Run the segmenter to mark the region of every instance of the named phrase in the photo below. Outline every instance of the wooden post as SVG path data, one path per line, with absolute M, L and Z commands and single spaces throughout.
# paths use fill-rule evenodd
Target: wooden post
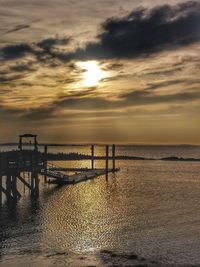
M 112 160 L 113 166 L 112 169 L 114 173 L 115 170 L 115 146 L 113 143 L 112 148 Z
M 108 180 L 108 175 L 109 161 L 109 147 L 110 146 L 106 145 L 106 170 L 105 177 L 106 175 L 106 180 Z
M 35 184 L 34 192 L 34 196 L 37 198 L 39 195 L 39 182 L 38 173 L 37 170 L 34 174 Z
M 108 172 L 108 168 L 109 158 L 109 147 L 110 146 L 106 145 L 106 172 Z
M 4 171 L 3 170 L 3 166 L 2 157 L 0 154 L 0 172 Z
M 8 201 L 12 198 L 11 191 L 11 176 L 9 173 L 6 177 L 6 193 L 7 201 Z
M 34 163 L 35 165 L 34 160 L 34 153 L 31 153 L 30 156 L 30 170 L 34 169 Z
M 0 173 L 0 207 L 2 204 L 2 175 Z
M 46 176 L 47 170 L 47 161 L 48 147 L 49 146 L 45 145 L 44 150 L 44 163 L 43 161 L 44 167 L 44 172 L 45 170 L 44 178 L 45 184 L 47 181 L 47 174 Z
M 30 172 L 28 172 L 28 183 L 30 186 Z M 31 189 L 29 189 L 29 192 L 31 192 Z
M 94 169 L 94 145 L 91 145 L 91 168 Z
M 12 175 L 11 178 L 11 189 L 14 201 L 15 200 L 16 201 L 18 197 L 17 192 L 17 180 L 16 176 Z
M 38 147 L 37 144 L 38 146 L 37 140 L 37 136 L 34 136 L 34 150 L 37 151 L 38 151 Z
M 31 197 L 37 198 L 39 195 L 39 181 L 38 174 L 37 170 L 35 170 L 31 172 Z
M 24 191 L 23 189 L 24 193 L 25 195 L 26 187 L 24 183 L 23 182 L 24 188 L 23 187 Z M 25 181 L 25 172 L 22 173 L 22 177 Z
M 19 139 L 19 143 L 18 147 L 21 152 L 22 148 L 22 137 L 20 135 Z
M 31 175 L 31 197 L 34 197 L 34 193 L 35 183 L 34 175 L 32 174 L 34 173 L 32 170 Z

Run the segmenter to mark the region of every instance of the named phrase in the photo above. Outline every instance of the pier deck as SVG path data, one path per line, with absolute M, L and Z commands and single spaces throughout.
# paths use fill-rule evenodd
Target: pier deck
M 120 170 L 117 168 L 115 169 L 86 169 L 83 171 L 70 175 L 64 174 L 60 172 L 56 171 L 49 170 L 45 171 L 46 170 L 41 170 L 41 174 L 53 179 L 48 181 L 50 183 L 62 185 L 67 184 L 74 184 L 78 183 L 92 179 L 96 178 L 103 175 L 106 175 L 111 172 L 116 172 Z
M 38 136 L 31 134 L 24 134 L 19 136 L 19 149 L 2 152 L 0 154 L 0 207 L 2 204 L 4 194 L 6 201 L 16 201 L 20 199 L 21 195 L 18 189 L 18 183 L 22 184 L 24 188 L 24 193 L 26 189 L 28 189 L 31 197 L 36 198 L 39 196 L 39 184 L 40 178 L 39 174 L 43 176 L 45 183 L 52 183 L 60 185 L 75 184 L 102 176 L 105 176 L 107 181 L 109 173 L 114 173 L 121 170 L 115 167 L 115 144 L 112 145 L 112 156 L 109 155 L 109 145 L 105 145 L 105 154 L 99 158 L 95 156 L 94 149 L 95 145 L 91 145 L 91 155 L 87 155 L 76 153 L 69 153 L 67 159 L 62 158 L 63 153 L 57 154 L 51 154 L 54 160 L 65 161 L 65 160 L 70 161 L 82 160 L 86 159 L 89 160 L 89 168 L 81 168 L 80 165 L 75 168 L 71 164 L 68 168 L 55 165 L 50 162 L 48 151 L 48 145 L 44 145 L 44 151 L 42 152 L 38 150 L 38 143 L 36 137 Z M 34 142 L 34 146 L 33 149 L 25 149 L 22 140 L 25 138 L 32 138 Z M 95 160 L 105 160 L 105 167 L 101 168 L 95 168 Z M 112 165 L 109 165 L 109 161 L 112 161 Z

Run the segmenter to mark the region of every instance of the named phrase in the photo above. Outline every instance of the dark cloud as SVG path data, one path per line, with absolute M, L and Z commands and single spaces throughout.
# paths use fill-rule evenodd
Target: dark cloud
M 6 47 L 1 48 L 0 52 L 0 56 L 2 56 L 4 60 L 10 60 L 22 57 L 26 54 L 32 52 L 33 52 L 33 50 L 30 45 L 25 43 L 21 43 L 21 44 L 10 45 L 4 46 Z
M 63 61 L 64 56 L 64 52 L 61 50 L 57 49 L 57 46 L 62 46 L 66 45 L 70 42 L 70 38 L 65 37 L 61 38 L 57 37 L 52 37 L 39 41 L 41 42 L 29 44 L 27 43 L 13 44 L 5 46 L 0 49 L 0 56 L 5 60 L 10 60 L 24 57 L 26 55 L 29 53 L 36 57 L 39 61 L 41 60 L 43 61 L 48 58 L 53 58 L 62 59 Z
M 65 46 L 69 43 L 71 39 L 67 37 L 60 38 L 58 37 L 51 37 L 41 41 L 36 44 L 36 48 L 34 52 L 35 55 L 39 61 L 45 61 L 51 59 L 59 59 L 64 60 L 65 58 L 64 54 L 66 54 L 66 51 L 64 51 L 61 49 L 59 49 L 59 46 Z M 40 48 L 40 50 L 36 49 L 39 48 Z M 54 64 L 54 62 L 51 63 Z M 61 57 L 60 55 L 61 53 Z
M 45 39 L 41 41 L 38 44 L 37 42 L 37 46 L 44 49 L 44 50 L 48 50 L 57 45 L 67 45 L 69 43 L 70 39 L 71 38 L 66 37 L 62 38 L 56 37 L 51 37 L 46 39 Z
M 29 72 L 34 70 L 35 69 L 31 66 L 32 64 L 32 62 L 29 62 L 24 64 L 20 63 L 19 63 L 15 65 L 10 67 L 10 71 L 19 72 L 24 72 L 29 71 Z
M 93 59 L 98 58 L 102 59 L 111 58 L 133 58 L 138 56 L 147 55 L 164 50 L 170 49 L 179 46 L 184 46 L 200 41 L 200 2 L 191 1 L 187 2 L 172 6 L 168 5 L 157 6 L 151 9 L 141 7 L 132 11 L 129 15 L 121 18 L 111 18 L 105 21 L 102 26 L 102 32 L 98 36 L 98 42 L 87 42 L 85 49 L 80 48 L 76 49 L 74 53 L 69 53 L 65 50 L 58 48 L 69 43 L 71 38 L 67 37 L 61 38 L 57 36 L 45 39 L 35 44 L 27 44 L 25 43 L 7 46 L 2 48 L 0 52 L 2 57 L 7 60 L 22 57 L 28 53 L 32 53 L 40 61 L 44 61 L 50 59 L 57 59 L 61 61 L 68 61 L 71 59 Z M 18 25 L 24 27 L 29 25 Z
M 102 27 L 102 32 L 98 37 L 99 41 L 95 43 L 93 42 L 87 44 L 85 49 L 78 49 L 70 57 L 79 58 L 127 58 L 150 54 L 157 51 L 160 51 L 178 46 L 182 46 L 194 43 L 200 41 L 200 2 L 190 1 L 173 6 L 165 5 L 156 7 L 151 9 L 141 8 L 134 10 L 127 16 L 122 18 L 113 18 L 106 20 Z

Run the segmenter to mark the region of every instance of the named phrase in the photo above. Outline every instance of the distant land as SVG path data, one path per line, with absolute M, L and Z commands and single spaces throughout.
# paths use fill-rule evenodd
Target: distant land
M 196 147 L 200 146 L 200 144 L 137 144 L 139 143 L 133 144 L 119 144 L 115 143 L 116 146 L 123 146 L 127 147 L 136 146 L 141 146 L 156 147 L 163 146 L 184 147 Z M 62 144 L 56 143 L 39 143 L 38 146 L 46 146 L 44 145 L 51 146 L 59 147 L 68 146 L 91 146 L 91 144 L 98 146 L 104 146 L 108 144 L 106 143 L 75 143 L 77 144 L 71 143 L 60 143 Z M 18 146 L 18 143 L 14 142 L 10 142 L 6 143 L 0 143 L 0 146 Z M 30 146 L 30 143 L 24 143 L 22 144 L 26 146 Z M 113 144 L 109 144 L 107 145 L 111 145 Z
M 41 157 L 47 156 L 47 160 L 51 161 L 76 160 L 93 160 L 91 159 L 98 160 L 105 160 L 107 156 L 95 156 L 93 157 L 90 155 L 78 153 L 65 153 L 61 152 L 55 153 L 47 153 L 47 155 L 45 155 L 45 153 L 38 151 L 37 154 Z M 168 161 L 191 161 L 200 162 L 200 158 L 186 158 L 174 156 L 173 155 L 168 157 L 156 158 L 151 158 L 134 156 L 118 155 L 114 157 L 117 160 L 149 160 L 153 161 L 157 160 Z M 11 158 L 14 158 L 18 157 L 19 151 L 17 150 L 11 150 L 13 151 L 0 152 L 0 156 L 2 155 L 6 155 Z M 23 151 L 19 153 L 23 153 L 31 152 L 31 150 L 23 150 Z M 113 157 L 108 155 L 108 159 L 112 159 Z

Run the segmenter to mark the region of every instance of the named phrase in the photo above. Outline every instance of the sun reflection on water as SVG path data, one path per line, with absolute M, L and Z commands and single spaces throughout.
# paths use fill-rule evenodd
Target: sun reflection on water
M 55 249 L 69 249 L 69 250 L 77 253 L 82 252 L 91 252 L 103 245 L 107 246 L 108 237 L 109 233 L 101 221 L 101 217 L 107 213 L 108 200 L 105 193 L 106 189 L 105 177 L 99 177 L 103 182 L 96 183 L 92 181 L 70 187 L 63 188 L 59 190 L 59 194 L 56 194 L 52 197 L 50 202 L 45 210 L 43 219 L 44 221 L 43 225 L 45 228 L 43 232 L 43 237 L 50 248 L 54 243 Z

